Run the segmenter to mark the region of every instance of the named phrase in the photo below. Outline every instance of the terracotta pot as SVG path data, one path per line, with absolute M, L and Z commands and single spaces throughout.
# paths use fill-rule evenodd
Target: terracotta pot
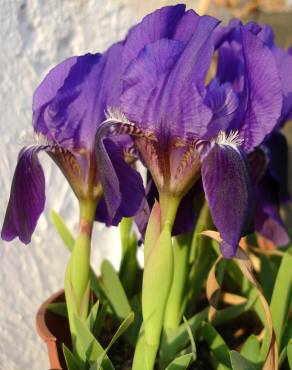
M 64 290 L 61 290 L 48 298 L 40 307 L 37 314 L 36 319 L 36 326 L 38 334 L 47 345 L 48 353 L 50 364 L 50 370 L 63 370 L 67 369 L 63 354 L 62 347 L 62 343 L 65 343 L 70 349 L 71 343 L 69 332 L 68 320 L 63 317 L 56 314 L 48 310 L 48 305 L 52 303 L 65 301 Z

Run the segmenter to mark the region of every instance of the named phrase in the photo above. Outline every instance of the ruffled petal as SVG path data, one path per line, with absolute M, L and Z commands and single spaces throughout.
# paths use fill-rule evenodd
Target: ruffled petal
M 71 149 L 76 148 L 82 148 L 93 149 L 94 136 L 97 127 L 105 118 L 104 112 L 108 106 L 117 106 L 121 87 L 121 65 L 116 61 L 121 59 L 122 49 L 122 44 L 114 44 L 104 55 L 98 54 L 88 54 L 81 56 L 68 59 L 63 62 L 50 71 L 41 84 L 35 92 L 33 100 L 33 123 L 35 131 L 41 133 L 46 136 L 49 142 L 57 143 L 60 146 Z
M 32 235 L 35 229 L 39 217 L 44 210 L 45 200 L 45 180 L 43 171 L 37 156 L 38 152 L 47 148 L 43 146 L 28 146 L 30 147 L 23 148 L 19 154 L 18 160 L 12 183 L 10 197 L 5 216 L 1 234 L 2 239 L 9 241 L 17 237 L 24 243 L 26 244 L 30 243 Z
M 139 124 L 141 128 L 154 130 L 159 134 L 161 132 L 165 135 L 182 135 L 189 131 L 200 136 L 205 132 L 212 115 L 211 110 L 204 104 L 202 96 L 204 89 L 204 80 L 210 63 L 213 50 L 211 39 L 212 32 L 219 22 L 215 18 L 205 16 L 198 19 L 194 33 L 188 43 L 175 40 L 162 39 L 146 46 L 136 59 L 131 63 L 124 77 L 127 87 L 121 98 L 122 109 L 129 119 Z
M 252 189 L 247 167 L 246 160 L 243 153 L 239 149 L 229 145 L 221 145 L 214 143 L 210 150 L 205 152 L 202 158 L 202 180 L 205 193 L 209 206 L 213 221 L 219 232 L 223 240 L 220 247 L 223 255 L 227 258 L 233 257 L 236 253 L 239 240 L 250 226 L 253 213 Z
M 173 6 L 165 6 L 144 17 L 142 21 L 133 27 L 130 30 L 126 38 L 123 56 L 123 71 L 126 71 L 131 62 L 138 56 L 145 46 L 153 43 L 161 39 L 166 39 L 187 42 L 190 38 L 196 28 L 199 17 L 195 12 L 191 10 L 185 11 L 185 5 L 181 4 Z

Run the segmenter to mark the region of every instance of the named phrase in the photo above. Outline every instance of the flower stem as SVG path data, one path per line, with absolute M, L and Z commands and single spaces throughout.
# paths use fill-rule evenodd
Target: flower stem
M 77 343 L 78 341 L 76 335 L 74 315 L 76 315 L 79 319 L 84 320 L 87 318 L 90 294 L 90 260 L 91 236 L 97 202 L 96 200 L 80 200 L 79 204 L 80 209 L 79 232 L 75 241 L 74 247 L 67 266 L 65 277 L 65 293 L 70 329 L 72 337 L 73 348 L 78 354 Z
M 172 285 L 166 307 L 164 322 L 164 327 L 166 334 L 172 332 L 180 323 L 182 318 L 183 312 L 183 302 L 189 270 L 189 258 L 190 248 L 189 248 L 191 236 L 187 234 L 183 235 L 180 235 L 174 238 L 173 248 L 174 262 L 174 273 Z
M 159 198 L 159 204 L 155 204 L 151 213 L 146 232 L 144 251 L 144 259 L 145 263 L 143 276 L 142 297 L 143 329 L 140 335 L 134 357 L 133 370 L 153 370 L 155 363 L 157 353 L 159 349 L 161 334 L 163 326 L 166 306 L 173 279 L 173 267 L 174 263 L 171 233 L 177 210 L 181 198 L 172 196 L 168 193 L 160 193 Z M 161 275 L 161 279 L 156 278 Z

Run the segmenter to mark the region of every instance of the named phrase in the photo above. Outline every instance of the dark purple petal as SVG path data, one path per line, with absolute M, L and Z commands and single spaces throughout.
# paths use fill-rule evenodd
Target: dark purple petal
M 265 143 L 269 160 L 268 168 L 268 172 L 271 177 L 277 182 L 277 198 L 280 203 L 286 203 L 290 198 L 288 187 L 288 145 L 285 136 L 278 132 L 274 132 L 268 139 Z
M 268 175 L 266 175 L 258 185 L 256 189 L 255 226 L 256 230 L 262 235 L 266 238 L 274 242 L 278 246 L 283 246 L 289 243 L 289 237 L 284 224 L 281 218 L 280 213 L 280 204 L 278 200 L 278 187 L 277 183 L 273 178 Z
M 40 215 L 43 211 L 45 203 L 45 180 L 42 168 L 38 159 L 37 155 L 39 151 L 46 148 L 43 146 L 28 146 L 30 147 L 23 148 L 19 154 L 18 160 L 12 183 L 10 197 L 5 216 L 1 234 L 2 239 L 9 241 L 17 237 L 24 243 L 27 244 L 31 242 L 31 236 L 34 231 Z
M 219 232 L 223 241 L 220 247 L 223 255 L 227 258 L 233 257 L 236 253 L 239 240 L 250 226 L 253 212 L 252 190 L 245 157 L 243 153 L 238 149 L 229 145 L 222 145 L 214 144 L 212 148 L 202 157 L 202 177 L 204 190 L 209 206 L 213 221 Z
M 124 157 L 123 148 L 112 140 L 108 138 L 104 135 L 103 127 L 102 125 L 96 136 L 96 159 L 97 167 L 104 193 L 104 197 L 108 219 L 107 224 L 117 225 L 121 218 L 122 217 L 130 217 L 136 214 L 141 205 L 145 194 L 144 191 L 142 179 L 139 173 L 128 164 L 125 162 Z M 98 212 L 102 212 L 101 208 Z
M 201 203 L 203 192 L 201 180 L 195 183 L 195 184 L 183 198 L 178 208 L 173 228 L 172 235 L 177 235 L 185 233 L 189 233 L 193 232 L 197 221 L 200 205 L 201 207 Z
M 71 58 L 61 63 L 50 72 L 35 92 L 33 102 L 33 122 L 35 131 L 40 132 L 46 136 L 48 140 L 66 148 L 83 148 L 92 149 L 96 129 L 100 123 L 105 119 L 104 112 L 108 106 L 116 106 L 118 103 L 118 98 L 120 93 L 121 83 L 120 77 L 122 44 L 115 44 L 104 55 L 98 54 L 88 54 L 78 57 Z

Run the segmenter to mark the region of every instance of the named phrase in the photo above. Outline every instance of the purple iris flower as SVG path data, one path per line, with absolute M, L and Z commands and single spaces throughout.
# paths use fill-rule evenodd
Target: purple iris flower
M 127 134 L 131 136 L 142 160 L 149 170 L 160 195 L 166 193 L 181 199 L 201 176 L 205 194 L 208 201 L 213 220 L 222 237 L 221 250 L 224 256 L 228 258 L 234 256 L 240 238 L 248 228 L 253 214 L 252 189 L 246 155 L 262 142 L 275 126 L 281 113 L 282 97 L 277 67 L 271 51 L 257 35 L 258 29 L 237 24 L 227 29 L 215 30 L 219 22 L 214 18 L 207 16 L 201 17 L 191 10 L 186 11 L 183 5 L 163 7 L 149 15 L 140 23 L 131 29 L 125 42 L 122 62 L 124 83 L 119 113 L 111 114 L 97 132 L 97 142 L 102 143 L 106 138 L 116 134 Z M 206 86 L 205 81 L 214 52 L 214 43 L 218 53 L 218 71 L 215 78 Z M 101 145 L 97 151 L 99 158 L 106 154 Z
M 119 61 L 123 47 L 121 43 L 113 45 L 105 54 L 88 54 L 67 59 L 51 70 L 36 90 L 33 99 L 33 126 L 35 134 L 40 140 L 39 144 L 25 147 L 20 151 L 16 168 L 13 179 L 10 197 L 1 234 L 2 238 L 9 241 L 18 236 L 23 243 L 29 243 L 39 217 L 43 211 L 45 203 L 45 180 L 43 170 L 38 159 L 38 153 L 43 150 L 52 158 L 61 169 L 79 200 L 98 201 L 102 196 L 107 194 L 107 188 L 103 183 L 94 152 L 94 138 L 97 127 L 105 120 L 104 112 L 107 105 L 118 105 L 121 83 L 120 77 L 121 69 Z M 140 176 L 129 166 L 121 165 L 122 173 L 130 179 L 121 185 L 121 178 L 116 176 L 113 179 L 117 188 L 116 208 L 112 214 L 107 216 L 107 222 L 117 223 L 124 216 L 132 216 L 139 207 L 144 195 L 143 185 Z M 129 142 L 123 144 L 109 140 L 106 144 L 107 149 L 111 156 L 103 165 L 103 170 L 114 167 L 119 175 L 118 167 L 121 161 L 124 165 L 124 152 Z M 131 204 L 123 201 L 131 195 Z M 135 186 L 135 193 L 131 190 Z

